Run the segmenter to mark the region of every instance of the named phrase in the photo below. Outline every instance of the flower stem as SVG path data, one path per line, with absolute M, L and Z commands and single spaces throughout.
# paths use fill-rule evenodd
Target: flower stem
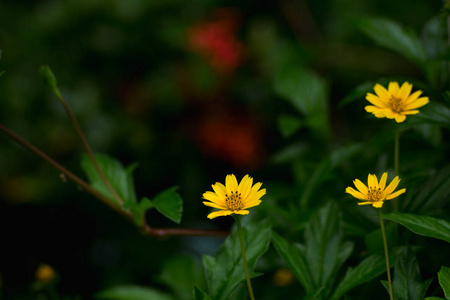
M 382 215 L 382 210 L 380 207 L 378 210 L 377 208 L 381 228 L 383 244 L 384 248 L 386 264 L 387 275 L 388 279 L 389 288 L 390 300 L 393 300 L 392 284 L 391 279 L 390 269 L 389 258 L 387 243 L 385 230 L 384 223 Z
M 394 168 L 395 176 L 399 176 L 399 129 L 397 128 L 395 135 L 394 155 Z M 398 199 L 394 199 L 394 212 L 397 212 L 399 208 L 398 201 Z
M 255 300 L 252 288 L 248 269 L 246 255 L 244 242 L 240 217 L 241 216 L 235 216 L 238 232 L 240 242 L 242 258 L 243 258 L 244 268 L 246 276 L 247 284 L 250 297 L 251 300 Z

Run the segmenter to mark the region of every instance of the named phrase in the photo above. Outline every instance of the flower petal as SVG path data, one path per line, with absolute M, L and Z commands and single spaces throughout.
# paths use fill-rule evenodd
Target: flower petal
M 238 191 L 241 193 L 241 197 L 244 199 L 246 198 L 251 189 L 253 182 L 253 178 L 248 175 L 245 175 L 243 179 L 241 181 L 238 187 Z
M 366 100 L 373 104 L 374 105 L 378 107 L 382 108 L 387 106 L 387 102 L 386 100 L 379 97 L 371 93 L 367 93 L 366 96 Z
M 370 105 L 366 106 L 365 107 L 366 112 L 373 113 L 379 110 L 380 110 L 380 108 L 376 106 Z
M 255 200 L 259 200 L 255 197 L 259 189 L 262 185 L 262 183 L 261 182 L 257 182 L 252 188 L 250 192 L 246 198 L 242 200 L 245 202 L 249 202 Z
M 356 188 L 363 194 L 368 194 L 368 189 L 365 184 L 362 183 L 359 179 L 355 179 L 353 182 Z
M 429 103 L 429 98 L 427 97 L 421 97 L 414 101 L 409 103 L 408 105 L 405 105 L 403 109 L 405 110 L 409 110 L 421 107 Z
M 370 205 L 374 202 L 369 201 L 371 202 L 358 202 L 358 205 Z
M 260 200 L 257 200 L 244 204 L 245 205 L 241 208 L 244 209 L 245 209 L 259 205 L 262 201 Z
M 208 215 L 207 217 L 210 219 L 211 219 L 221 216 L 225 216 L 233 214 L 233 212 L 229 210 L 219 210 L 221 211 L 216 211 L 209 214 Z
M 393 199 L 406 192 L 406 191 L 405 187 L 404 189 L 399 190 L 396 192 L 387 196 L 386 199 L 389 200 Z
M 385 190 L 382 198 L 385 198 L 394 191 L 397 187 L 400 181 L 400 180 L 398 176 L 396 176 L 388 186 Z
M 221 209 L 229 209 L 226 206 L 211 202 L 204 201 L 203 204 L 210 207 Z
M 380 84 L 376 84 L 374 87 L 374 89 L 376 93 L 382 100 L 382 101 L 387 103 L 391 96 L 389 92 L 382 86 Z
M 237 191 L 238 185 L 236 178 L 234 174 L 232 174 L 226 176 L 225 184 L 228 195 L 232 195 L 231 194 L 232 191 L 233 193 Z
M 412 84 L 411 84 L 408 82 L 404 82 L 401 87 L 398 94 L 398 97 L 402 99 L 402 101 L 406 101 L 410 94 L 412 89 Z
M 225 199 L 224 198 L 220 198 L 214 193 L 210 191 L 208 191 L 203 194 L 203 198 L 212 202 L 219 204 L 224 204 Z
M 373 207 L 377 208 L 381 208 L 383 205 L 383 201 L 377 201 L 372 203 Z
M 378 183 L 377 179 L 375 175 L 369 174 L 368 177 L 368 186 L 369 190 L 371 188 L 376 188 L 378 187 Z
M 351 187 L 347 187 L 345 192 L 348 193 L 354 197 L 358 199 L 364 200 L 368 200 L 366 195 L 364 195 L 361 193 L 355 190 Z
M 384 191 L 386 185 L 386 181 L 388 176 L 388 172 L 384 172 L 381 178 L 380 177 L 379 188 L 382 190 L 380 191 Z
M 388 86 L 388 90 L 389 94 L 394 95 L 392 96 L 398 97 L 399 90 L 399 86 L 397 82 L 390 82 Z
M 249 211 L 247 210 L 240 210 L 236 211 L 233 213 L 241 215 L 245 215 L 249 214 Z
M 405 115 L 409 115 L 418 114 L 419 112 L 419 110 L 411 110 L 407 111 L 403 111 L 402 113 Z
M 407 117 L 403 114 L 396 113 L 394 116 L 395 117 L 395 121 L 398 123 L 399 123 L 403 122 L 406 118 Z
M 215 193 L 216 193 L 219 198 L 225 198 L 226 190 L 225 186 L 222 184 L 218 182 L 214 185 L 212 185 L 212 187 Z

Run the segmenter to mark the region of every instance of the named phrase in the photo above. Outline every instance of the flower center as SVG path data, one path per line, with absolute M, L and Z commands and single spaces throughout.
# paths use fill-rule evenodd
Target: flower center
M 368 196 L 368 200 L 371 201 L 375 202 L 381 200 L 382 196 L 382 193 L 381 188 L 377 187 L 369 187 Z
M 402 111 L 402 100 L 403 99 L 392 96 L 391 97 L 389 101 L 389 106 L 394 112 L 398 113 Z
M 234 211 L 242 209 L 243 205 L 242 201 L 241 194 L 236 191 L 235 192 L 231 191 L 231 195 L 225 194 L 226 198 L 225 201 L 227 206 L 229 210 Z

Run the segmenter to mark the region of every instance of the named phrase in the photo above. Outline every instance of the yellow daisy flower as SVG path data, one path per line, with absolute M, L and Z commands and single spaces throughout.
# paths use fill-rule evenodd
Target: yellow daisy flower
M 220 209 L 221 210 L 213 212 L 208 215 L 209 220 L 219 216 L 223 216 L 235 214 L 245 215 L 249 213 L 248 208 L 259 205 L 261 202 L 260 198 L 266 194 L 266 189 L 259 190 L 263 183 L 259 182 L 252 186 L 253 182 L 253 178 L 246 174 L 238 185 L 235 175 L 226 175 L 225 186 L 218 182 L 212 186 L 214 192 L 208 191 L 204 193 L 202 198 L 209 201 L 202 202 L 207 206 Z
M 397 187 L 400 181 L 397 175 L 386 188 L 386 182 L 388 174 L 386 171 L 382 176 L 379 182 L 378 181 L 376 175 L 368 174 L 368 187 L 362 183 L 359 179 L 355 179 L 353 182 L 358 191 L 357 191 L 351 187 L 346 187 L 346 193 L 350 194 L 357 199 L 364 200 L 364 202 L 359 202 L 358 205 L 371 205 L 376 208 L 382 208 L 384 200 L 389 200 L 393 199 L 402 194 L 407 190 L 405 188 L 397 191 L 393 193 Z
M 366 99 L 367 100 L 374 105 L 365 106 L 365 110 L 373 114 L 378 118 L 384 118 L 395 119 L 397 123 L 403 122 L 406 118 L 406 115 L 415 114 L 419 113 L 418 108 L 423 106 L 429 102 L 428 97 L 419 97 L 423 92 L 419 90 L 411 94 L 412 88 L 412 83 L 404 82 L 400 88 L 398 82 L 390 82 L 387 90 L 379 84 L 375 84 L 374 88 L 376 95 L 367 92 Z

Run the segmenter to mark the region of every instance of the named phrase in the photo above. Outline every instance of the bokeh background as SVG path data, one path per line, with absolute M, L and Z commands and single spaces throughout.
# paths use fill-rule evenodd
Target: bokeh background
M 294 183 L 307 181 L 333 147 L 364 139 L 368 128 L 377 129 L 381 124 L 364 113 L 364 93 L 355 94 L 360 99 L 347 106 L 338 105 L 361 84 L 394 77 L 420 81 L 426 79 L 419 68 L 401 55 L 378 46 L 361 32 L 359 20 L 363 17 L 383 17 L 395 20 L 421 35 L 441 11 L 442 1 L 286 0 L 282 1 L 156 0 L 51 0 L 29 1 L 3 0 L 0 4 L 0 72 L 0 118 L 1 122 L 48 154 L 67 168 L 84 177 L 79 163 L 83 149 L 62 106 L 45 85 L 38 71 L 40 65 L 49 65 L 57 78 L 60 90 L 73 109 L 93 149 L 113 156 L 126 165 L 138 162 L 134 176 L 137 195 L 151 197 L 170 186 L 178 186 L 185 205 L 181 225 L 174 224 L 152 210 L 147 216 L 150 224 L 160 227 L 180 227 L 229 229 L 232 218 L 206 219 L 208 209 L 201 203 L 201 194 L 217 181 L 223 182 L 226 174 L 233 173 L 239 178 L 248 173 L 271 188 L 277 195 L 294 194 L 303 188 Z M 52 167 L 4 135 L 0 134 L 0 256 L 1 292 L 5 299 L 24 299 L 34 293 L 35 271 L 42 262 L 51 265 L 59 275 L 57 292 L 71 299 L 89 299 L 96 291 L 118 284 L 130 283 L 166 289 L 168 284 L 163 275 L 169 257 L 194 257 L 198 262 L 202 254 L 213 254 L 224 239 L 208 237 L 177 237 L 158 239 L 145 237 L 131 224 L 72 183 L 64 181 Z M 295 68 L 305 69 L 303 87 L 321 89 L 320 104 L 308 109 L 297 108 L 283 98 L 284 71 L 295 77 Z M 436 148 L 443 137 L 423 129 L 427 154 L 417 160 L 421 165 L 445 163 L 449 157 Z M 365 158 L 375 156 L 375 150 L 366 149 L 368 155 L 352 157 L 353 166 L 359 166 L 367 175 Z M 418 144 L 415 134 L 403 148 L 414 149 Z M 377 165 L 386 165 L 391 157 L 385 155 Z M 338 189 L 344 191 L 345 180 L 337 179 Z M 263 214 L 272 208 L 262 206 Z M 356 176 L 348 170 L 350 180 Z M 334 177 L 325 173 L 326 181 Z M 273 291 L 281 294 L 274 283 Z

